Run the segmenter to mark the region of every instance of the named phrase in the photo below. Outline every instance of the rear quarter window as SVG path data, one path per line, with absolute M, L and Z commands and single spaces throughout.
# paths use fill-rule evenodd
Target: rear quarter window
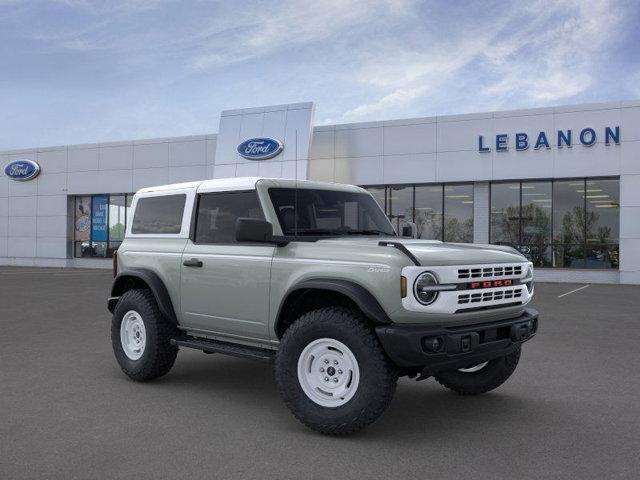
M 132 234 L 179 234 L 181 230 L 186 198 L 186 194 L 177 194 L 164 196 L 144 197 L 139 199 L 134 214 L 131 230 Z

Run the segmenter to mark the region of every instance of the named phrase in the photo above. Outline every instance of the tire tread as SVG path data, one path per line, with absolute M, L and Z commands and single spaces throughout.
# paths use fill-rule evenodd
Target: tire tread
M 310 428 L 324 434 L 337 436 L 351 434 L 371 424 L 385 411 L 392 399 L 395 391 L 398 375 L 396 368 L 389 360 L 370 325 L 357 311 L 342 307 L 326 307 L 305 313 L 289 327 L 281 340 L 281 345 L 276 358 L 276 378 L 280 394 L 287 406 L 299 421 Z M 284 373 L 292 367 L 282 364 L 295 356 L 292 351 L 299 348 L 297 340 L 308 328 L 319 328 L 327 332 L 328 337 L 333 329 L 351 332 L 355 339 L 365 345 L 370 356 L 369 360 L 376 366 L 369 371 L 373 373 L 373 382 L 381 387 L 375 397 L 370 397 L 367 405 L 354 412 L 346 419 L 339 423 L 317 421 L 311 417 L 306 409 L 301 407 L 306 401 L 311 402 L 301 390 L 294 395 L 291 391 L 299 389 L 297 376 L 293 379 L 296 389 L 292 384 L 291 375 Z
M 148 381 L 166 375 L 171 369 L 177 356 L 178 348 L 170 344 L 170 340 L 176 336 L 178 332 L 177 328 L 173 325 L 162 315 L 152 292 L 147 289 L 133 289 L 124 293 L 118 302 L 114 311 L 111 333 L 113 347 L 119 364 L 123 372 L 132 379 L 138 381 Z M 126 305 L 130 303 L 135 304 L 138 312 L 143 318 L 147 332 L 145 351 L 140 363 L 133 363 L 124 353 L 120 344 L 120 326 L 122 317 L 129 309 Z

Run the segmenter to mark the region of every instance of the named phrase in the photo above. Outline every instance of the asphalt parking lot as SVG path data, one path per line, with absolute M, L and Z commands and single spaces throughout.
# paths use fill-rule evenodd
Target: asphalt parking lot
M 459 397 L 436 384 L 432 379 L 420 382 L 402 378 L 391 407 L 377 423 L 359 434 L 345 438 L 327 438 L 306 429 L 292 417 L 278 396 L 270 367 L 252 361 L 182 350 L 173 370 L 160 381 L 141 385 L 128 380 L 118 368 L 111 351 L 106 300 L 111 279 L 108 271 L 0 267 L 0 479 L 239 478 L 281 479 L 292 478 L 521 478 L 638 478 L 640 434 L 640 287 L 593 285 L 562 297 L 582 284 L 538 284 L 535 305 L 541 312 L 540 334 L 525 347 L 518 370 L 507 383 L 494 392 L 474 398 Z

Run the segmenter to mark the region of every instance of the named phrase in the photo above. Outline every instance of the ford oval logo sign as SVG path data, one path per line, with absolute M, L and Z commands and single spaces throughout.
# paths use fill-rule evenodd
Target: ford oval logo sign
M 283 145 L 280 141 L 270 138 L 255 138 L 244 141 L 237 148 L 238 153 L 243 157 L 250 160 L 264 160 L 277 156 L 283 149 Z
M 37 177 L 40 172 L 40 168 L 39 164 L 31 160 L 25 159 L 13 161 L 6 165 L 4 171 L 7 176 L 13 180 L 20 181 L 27 181 Z

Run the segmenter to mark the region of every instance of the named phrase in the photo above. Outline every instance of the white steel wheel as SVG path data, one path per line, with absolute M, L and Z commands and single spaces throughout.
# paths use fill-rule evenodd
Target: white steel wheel
M 135 361 L 141 358 L 144 353 L 146 342 L 146 331 L 144 323 L 139 313 L 133 310 L 129 310 L 123 317 L 120 329 L 120 337 L 122 349 L 128 358 Z
M 484 362 L 474 366 L 466 368 L 461 368 L 457 370 L 464 373 L 472 373 L 477 372 L 483 369 L 489 362 Z
M 322 338 L 309 343 L 299 356 L 297 368 L 298 379 L 302 389 L 309 399 L 320 406 L 332 408 L 339 407 L 347 403 L 356 393 L 360 379 L 360 372 L 357 360 L 349 348 L 339 341 L 329 338 Z

